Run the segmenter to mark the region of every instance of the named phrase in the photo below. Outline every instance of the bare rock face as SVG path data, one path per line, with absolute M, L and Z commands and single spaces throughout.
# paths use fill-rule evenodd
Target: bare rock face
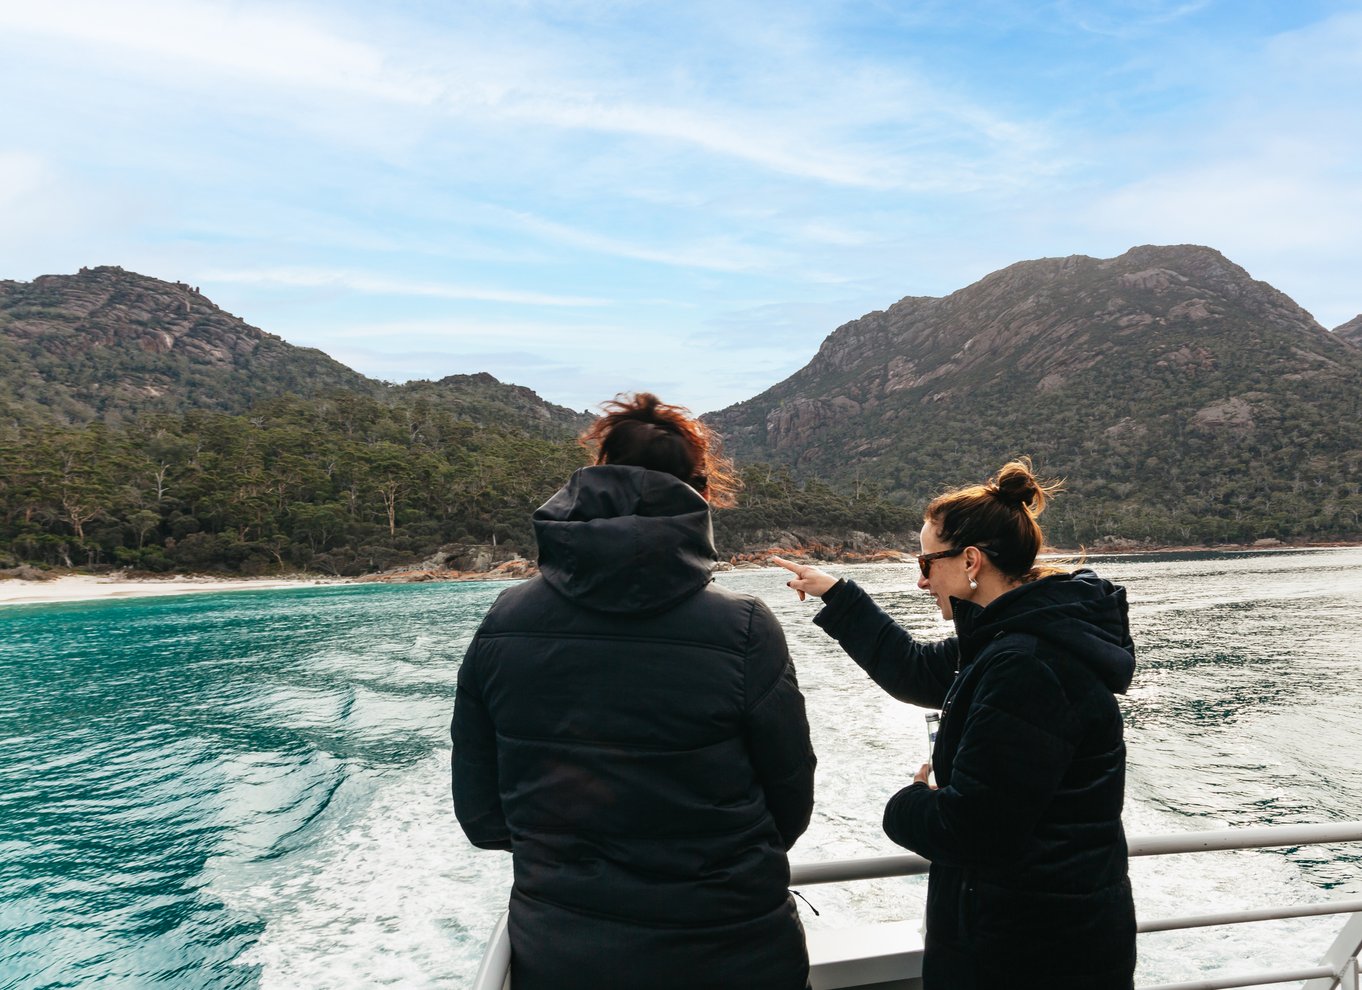
M 433 555 L 419 562 L 360 577 L 360 582 L 399 583 L 419 583 L 439 581 L 502 579 L 511 580 L 523 579 L 539 573 L 536 562 L 521 558 L 514 549 L 490 544 L 451 544 L 443 547 Z
M 862 405 L 846 396 L 835 396 L 829 399 L 812 400 L 806 399 L 796 399 L 771 411 L 766 418 L 767 434 L 773 444 L 779 447 L 797 447 L 807 442 L 808 438 L 830 423 L 860 413 Z
M 1210 372 L 1215 370 L 1216 366 L 1215 354 L 1206 348 L 1189 344 L 1165 353 L 1156 359 L 1154 366 L 1158 368 L 1174 368 L 1192 376 L 1200 372 Z
M 83 269 L 75 276 L 45 275 L 30 283 L 0 282 L 0 304 L 6 312 L 5 333 L 23 340 L 61 340 L 67 353 L 130 345 L 152 354 L 166 354 L 176 349 L 190 359 L 209 365 L 230 365 L 234 355 L 250 355 L 269 335 L 219 309 L 196 290 L 183 283 L 168 283 L 110 266 Z
M 0 397 L 39 417 L 78 422 L 94 419 L 116 420 L 143 411 L 184 411 L 187 407 L 240 412 L 258 399 L 285 392 L 310 396 L 341 388 L 377 394 L 381 386 L 313 349 L 296 347 L 218 308 L 194 287 L 105 266 L 85 269 L 74 275 L 44 275 L 29 283 L 0 280 L 0 350 L 10 367 L 0 369 Z
M 1242 397 L 1235 397 L 1210 405 L 1198 410 L 1192 418 L 1192 426 L 1211 431 L 1224 430 L 1244 432 L 1252 429 L 1254 423 L 1252 406 Z
M 1362 348 L 1362 313 L 1351 320 L 1335 328 L 1333 332 L 1336 337 Z
M 1118 277 L 1120 284 L 1128 288 L 1133 288 L 1151 291 L 1157 294 L 1162 294 L 1177 284 L 1184 283 L 1188 280 L 1176 272 L 1161 268 L 1154 268 L 1137 272 L 1124 274 Z

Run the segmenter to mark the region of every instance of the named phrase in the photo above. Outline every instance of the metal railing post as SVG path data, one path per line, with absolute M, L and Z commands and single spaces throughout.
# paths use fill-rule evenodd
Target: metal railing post
M 473 985 L 473 990 L 505 990 L 509 987 L 510 981 L 511 948 L 508 929 L 509 915 L 504 911 L 499 918 L 489 939 L 486 950 Z
M 1324 964 L 1329 966 L 1335 974 L 1342 974 L 1349 965 L 1353 971 L 1351 975 L 1353 982 L 1349 990 L 1357 990 L 1357 958 L 1362 949 L 1362 913 L 1357 913 L 1345 924 L 1332 945 L 1326 952 L 1322 960 Z M 1330 978 L 1316 979 L 1305 984 L 1303 990 L 1332 990 L 1336 987 L 1348 987 L 1341 975 Z
M 1348 912 L 1351 916 L 1319 964 L 1298 969 L 1212 977 L 1188 982 L 1148 987 L 1143 990 L 1225 990 L 1307 980 L 1302 990 L 1362 990 L 1362 902 L 1352 900 L 1273 909 L 1258 909 L 1141 922 L 1140 931 L 1156 931 Z M 1131 857 L 1221 850 L 1269 848 L 1362 841 L 1362 821 L 1312 825 L 1230 829 L 1132 838 L 1128 844 Z M 930 864 L 920 856 L 903 855 L 886 857 L 791 865 L 792 884 L 801 885 L 917 875 L 927 872 Z M 495 927 L 474 984 L 474 990 L 509 990 L 511 954 L 507 914 L 503 914 Z
M 1339 974 L 1338 984 L 1339 990 L 1359 990 L 1359 959 L 1355 957 L 1347 961 Z

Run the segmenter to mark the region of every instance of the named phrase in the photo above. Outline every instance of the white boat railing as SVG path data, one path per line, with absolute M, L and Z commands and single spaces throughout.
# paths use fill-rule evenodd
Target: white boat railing
M 1256 972 L 1145 987 L 1140 990 L 1227 990 L 1308 981 L 1302 990 L 1362 990 L 1359 955 L 1362 951 L 1362 898 L 1274 908 L 1255 909 L 1142 921 L 1137 926 L 1141 933 L 1335 914 L 1351 916 L 1320 963 L 1286 970 Z M 1290 847 L 1362 841 L 1362 821 L 1323 824 L 1242 828 L 1130 838 L 1129 851 L 1132 857 L 1232 850 Z M 792 887 L 925 874 L 931 865 L 922 856 L 906 855 L 791 865 Z M 504 990 L 509 987 L 510 945 L 503 914 L 490 939 L 473 990 Z

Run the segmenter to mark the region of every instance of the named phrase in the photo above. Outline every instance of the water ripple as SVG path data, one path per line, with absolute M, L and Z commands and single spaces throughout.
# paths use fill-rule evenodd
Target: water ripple
M 509 856 L 475 851 L 463 840 L 449 808 L 447 728 L 458 664 L 480 617 L 504 585 L 436 584 L 413 587 L 358 586 L 13 608 L 0 612 L 0 987 L 460 987 L 467 984 L 510 883 Z M 1096 558 L 1093 565 L 1129 588 L 1141 667 L 1127 699 L 1130 781 L 1126 821 L 1131 833 L 1357 818 L 1362 807 L 1362 772 L 1354 728 L 1362 697 L 1353 649 L 1362 635 L 1362 550 Z M 820 764 L 815 819 L 794 853 L 798 861 L 897 853 L 879 829 L 880 810 L 926 755 L 922 713 L 886 697 L 809 621 L 818 605 L 796 601 L 775 570 L 724 573 L 722 583 L 765 597 L 785 626 L 808 702 Z M 1138 861 L 1133 868 L 1140 911 L 1149 916 L 1362 893 L 1357 849 L 1313 848 Z M 1186 963 L 1279 966 L 1310 959 L 1333 935 L 1333 919 L 1309 919 L 1237 930 L 1155 936 L 1142 944 L 1141 983 L 1190 977 Z M 924 882 L 919 878 L 806 890 L 824 915 L 805 922 L 819 928 L 919 916 Z M 914 633 L 931 639 L 949 634 L 907 565 L 844 567 Z

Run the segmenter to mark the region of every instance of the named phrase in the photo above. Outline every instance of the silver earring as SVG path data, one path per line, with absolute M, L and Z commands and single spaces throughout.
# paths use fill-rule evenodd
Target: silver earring
M 969 581 L 969 586 L 971 590 L 977 590 L 978 586 L 978 582 L 974 579 L 971 578 Z

